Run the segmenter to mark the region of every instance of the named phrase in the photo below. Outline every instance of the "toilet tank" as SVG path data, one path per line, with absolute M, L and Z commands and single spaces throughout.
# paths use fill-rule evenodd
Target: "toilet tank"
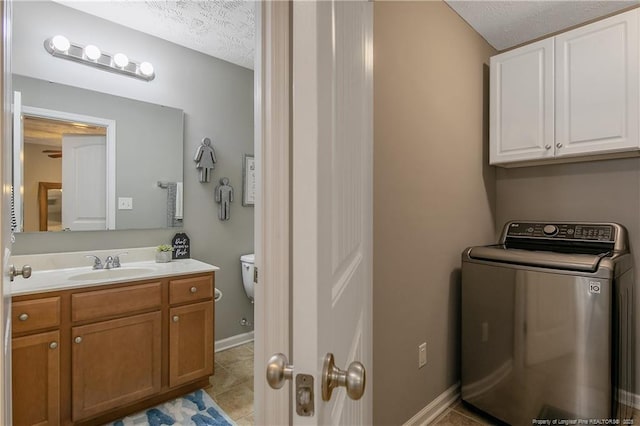
M 246 293 L 249 299 L 253 301 L 254 299 L 254 270 L 255 254 L 248 254 L 240 257 L 241 262 L 243 285 Z

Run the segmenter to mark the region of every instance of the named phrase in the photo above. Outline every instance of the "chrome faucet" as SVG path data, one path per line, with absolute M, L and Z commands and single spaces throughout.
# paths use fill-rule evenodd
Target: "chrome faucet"
M 104 267 L 99 257 L 94 255 L 85 255 L 85 257 L 94 259 L 93 269 L 95 270 L 99 269 L 103 269 Z
M 94 259 L 93 269 L 95 270 L 104 269 L 108 269 L 117 268 L 121 267 L 120 256 L 128 254 L 128 252 L 124 252 L 114 256 L 107 256 L 103 263 L 99 257 L 95 255 L 85 255 L 85 257 Z
M 114 266 L 114 260 L 112 256 L 107 256 L 104 263 L 104 269 L 112 269 Z

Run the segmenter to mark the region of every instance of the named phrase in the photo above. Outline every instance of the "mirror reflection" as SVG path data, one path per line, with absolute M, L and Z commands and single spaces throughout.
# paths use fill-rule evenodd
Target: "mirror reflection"
M 140 229 L 181 226 L 181 218 L 175 214 L 182 209 L 176 205 L 175 193 L 167 190 L 167 184 L 179 185 L 182 181 L 183 114 L 181 110 L 22 76 L 13 75 L 14 109 L 22 114 L 21 130 L 14 135 L 14 151 L 23 153 L 14 161 L 14 182 L 20 182 L 21 192 L 15 195 L 18 228 L 25 232 L 72 230 Z M 40 206 L 40 182 L 56 183 L 61 185 L 59 206 L 61 218 L 59 224 L 53 222 L 49 227 L 47 216 Z

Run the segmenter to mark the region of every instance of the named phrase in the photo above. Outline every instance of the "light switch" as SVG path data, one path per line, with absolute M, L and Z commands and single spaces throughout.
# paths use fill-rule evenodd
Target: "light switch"
M 118 209 L 121 210 L 132 210 L 133 208 L 133 199 L 130 197 L 119 197 L 118 200 Z

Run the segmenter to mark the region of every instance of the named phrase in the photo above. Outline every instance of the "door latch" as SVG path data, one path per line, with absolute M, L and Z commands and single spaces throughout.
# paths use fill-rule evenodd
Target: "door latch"
M 309 417 L 314 415 L 314 404 L 313 381 L 314 380 L 312 375 L 302 374 L 296 374 L 296 411 L 299 416 L 305 416 Z

